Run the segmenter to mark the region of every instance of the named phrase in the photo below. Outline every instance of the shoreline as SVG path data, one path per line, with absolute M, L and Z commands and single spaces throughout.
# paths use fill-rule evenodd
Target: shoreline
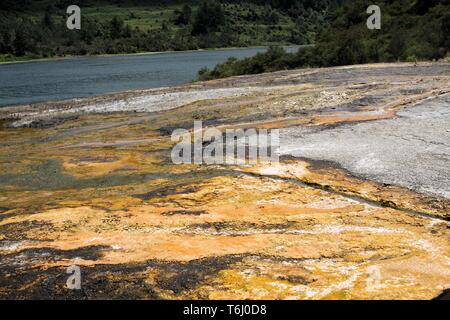
M 353 68 L 372 68 L 395 67 L 405 67 L 412 66 L 414 63 L 406 62 L 381 62 L 379 63 L 371 63 L 329 67 L 317 68 L 301 68 L 289 70 L 281 70 L 277 71 L 252 75 L 246 75 L 236 76 L 208 81 L 193 81 L 171 86 L 150 87 L 145 88 L 106 92 L 94 95 L 76 97 L 66 99 L 41 101 L 33 103 L 23 103 L 8 105 L 0 105 L 0 115 L 10 112 L 19 112 L 31 107 L 48 108 L 57 105 L 74 105 L 92 103 L 105 100 L 110 100 L 136 97 L 147 94 L 155 94 L 159 92 L 174 92 L 182 90 L 193 90 L 198 89 L 198 85 L 204 89 L 222 87 L 221 84 L 237 81 L 243 77 L 252 76 L 269 77 L 273 74 L 304 72 L 308 70 L 335 70 Z M 427 61 L 422 62 L 421 66 L 436 64 L 445 64 L 450 63 L 450 60 L 442 60 L 437 62 Z
M 261 46 L 237 47 L 210 48 L 190 50 L 182 50 L 178 51 L 174 50 L 162 51 L 154 51 L 131 53 L 103 54 L 93 55 L 74 55 L 58 56 L 46 58 L 33 58 L 21 60 L 3 61 L 0 62 L 0 66 L 3 65 L 15 64 L 35 62 L 52 61 L 67 60 L 71 59 L 93 57 L 91 58 L 102 57 L 109 57 L 132 56 L 155 55 L 159 54 L 178 53 L 200 52 L 207 51 L 228 51 L 242 49 L 260 49 L 267 48 L 271 45 L 259 45 Z M 285 48 L 297 48 L 311 46 L 309 45 L 279 45 Z

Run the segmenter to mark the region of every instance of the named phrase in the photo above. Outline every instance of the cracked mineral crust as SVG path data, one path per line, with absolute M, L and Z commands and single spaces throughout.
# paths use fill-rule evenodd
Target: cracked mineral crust
M 123 299 L 431 299 L 450 287 L 450 188 L 450 64 L 445 62 L 418 64 L 382 64 L 322 69 L 305 69 L 231 78 L 170 88 L 106 95 L 93 98 L 0 109 L 0 298 Z M 171 160 L 171 132 L 179 127 L 192 131 L 195 120 L 203 120 L 204 127 L 222 130 L 235 128 L 280 129 L 280 161 L 276 163 L 261 162 L 251 165 L 174 165 Z M 82 290 L 68 290 L 66 268 L 76 264 L 82 269 Z

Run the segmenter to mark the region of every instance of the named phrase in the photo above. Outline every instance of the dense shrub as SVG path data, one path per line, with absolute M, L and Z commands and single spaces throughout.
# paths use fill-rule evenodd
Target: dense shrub
M 249 74 L 284 69 L 310 66 L 319 67 L 347 65 L 374 62 L 385 62 L 427 60 L 439 59 L 445 57 L 450 50 L 450 1 L 446 0 L 382 0 L 378 1 L 382 11 L 382 30 L 369 30 L 366 26 L 366 8 L 373 2 L 366 0 L 356 0 L 347 2 L 336 10 L 332 22 L 318 34 L 316 46 L 307 48 L 301 48 L 297 54 L 283 53 L 272 48 L 268 53 L 241 60 L 230 59 L 225 63 L 217 66 L 212 70 L 203 70 L 199 76 L 200 80 L 219 78 L 234 75 Z
M 88 0 L 60 0 L 56 1 L 2 0 L 0 4 L 0 59 L 7 55 L 45 57 L 60 55 L 76 55 L 110 53 L 127 53 L 151 51 L 247 46 L 275 44 L 305 44 L 314 42 L 318 30 L 326 24 L 332 9 L 340 0 L 291 0 L 287 1 L 269 0 L 246 0 L 242 1 L 222 0 L 117 0 L 113 2 Z M 82 9 L 82 30 L 68 30 L 65 26 L 65 10 L 69 4 L 78 4 Z M 146 15 L 153 10 L 159 12 L 159 16 L 145 19 L 141 19 L 140 15 Z M 98 14 L 90 16 L 83 15 L 83 8 L 95 9 Z M 131 28 L 130 21 L 138 25 Z

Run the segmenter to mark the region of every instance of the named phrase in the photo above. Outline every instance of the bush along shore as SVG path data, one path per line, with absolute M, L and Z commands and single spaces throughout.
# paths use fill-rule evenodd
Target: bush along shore
M 450 45 L 450 3 L 446 1 L 379 1 L 382 16 L 382 25 L 380 30 L 368 30 L 366 23 L 368 16 L 366 12 L 369 2 L 364 0 L 359 0 L 346 3 L 336 11 L 331 23 L 318 35 L 316 45 L 300 49 L 297 53 L 288 53 L 277 47 L 273 47 L 266 53 L 259 54 L 254 57 L 239 60 L 232 58 L 210 70 L 205 68 L 199 71 L 198 80 L 208 80 L 246 74 L 252 74 L 305 67 L 324 67 L 378 62 L 390 62 L 403 61 L 414 62 L 418 60 L 436 60 L 448 56 Z

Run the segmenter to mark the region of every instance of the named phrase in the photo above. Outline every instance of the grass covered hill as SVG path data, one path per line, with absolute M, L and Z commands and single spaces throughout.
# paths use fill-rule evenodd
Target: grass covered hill
M 326 25 L 342 0 L 190 0 L 185 1 L 139 0 L 96 1 L 88 0 L 42 0 L 38 1 L 24 0 L 1 0 L 0 5 L 0 60 L 24 58 L 34 58 L 71 55 L 129 53 L 149 51 L 182 50 L 239 46 L 295 44 L 310 44 L 315 42 L 316 37 Z M 66 9 L 70 4 L 77 4 L 81 7 L 82 26 L 81 30 L 69 30 L 65 27 Z

